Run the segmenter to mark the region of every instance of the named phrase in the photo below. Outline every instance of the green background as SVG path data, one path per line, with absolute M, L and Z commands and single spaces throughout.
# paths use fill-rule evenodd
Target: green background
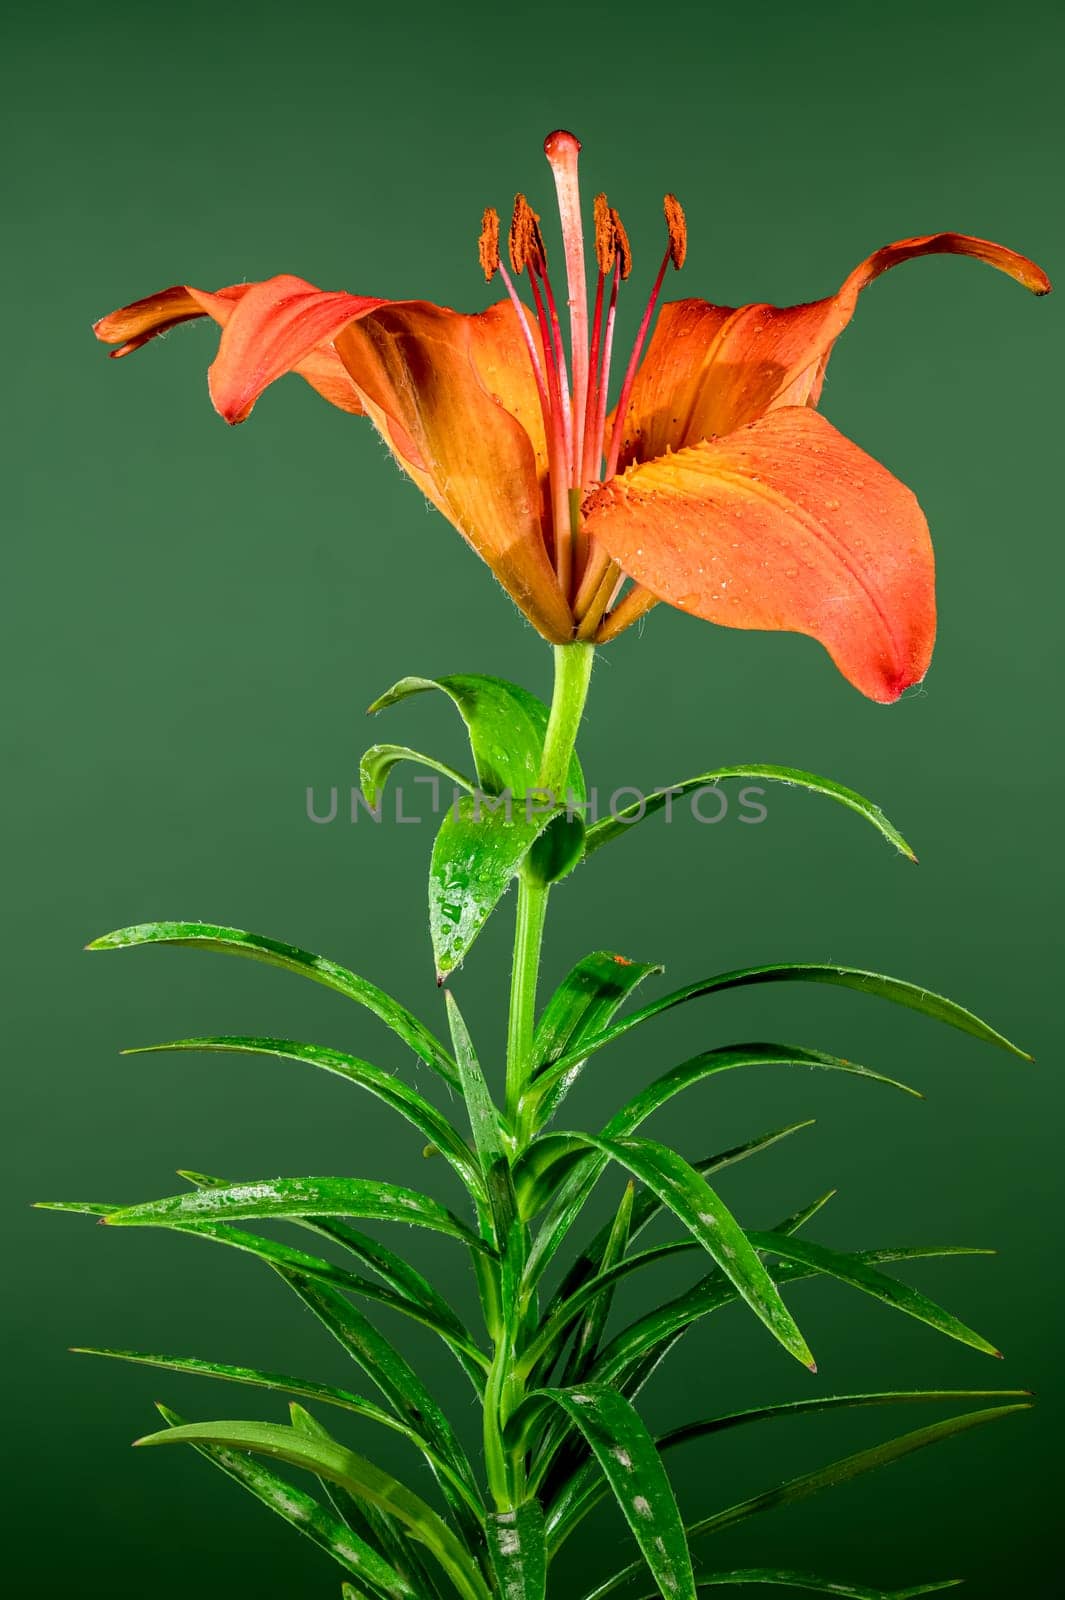
M 79 1219 L 30 1212 L 33 1197 L 139 1199 L 174 1191 L 178 1165 L 238 1175 L 339 1171 L 406 1179 L 447 1197 L 450 1183 L 382 1107 L 326 1077 L 256 1060 L 119 1058 L 120 1046 L 215 1030 L 290 1033 L 407 1067 L 391 1036 L 336 997 L 267 970 L 178 950 L 89 958 L 80 946 L 105 929 L 161 916 L 226 920 L 337 956 L 442 1024 L 425 934 L 424 883 L 430 828 L 309 823 L 304 790 L 350 785 L 364 744 L 391 737 L 460 757 L 459 726 L 445 703 L 415 702 L 370 727 L 361 708 L 400 674 L 482 670 L 548 690 L 549 655 L 478 562 L 399 474 L 368 426 L 330 409 L 295 379 L 270 392 L 248 427 L 229 432 L 209 409 L 204 380 L 215 334 L 199 325 L 120 365 L 108 364 L 88 325 L 111 307 L 181 279 L 207 287 L 291 270 L 325 286 L 474 307 L 484 302 L 474 251 L 481 208 L 523 189 L 548 210 L 542 135 L 561 123 L 584 139 L 586 193 L 606 186 L 636 244 L 627 327 L 661 250 L 660 194 L 674 188 L 688 207 L 692 245 L 680 293 L 789 302 L 828 293 L 872 247 L 904 235 L 952 227 L 1005 241 L 1061 272 L 1062 16 L 1055 4 L 456 6 L 190 4 L 10 5 L 4 26 L 6 640 L 13 705 L 5 761 L 8 1133 L 3 1167 L 10 1348 L 5 1373 L 6 1566 L 17 1596 L 243 1597 L 336 1594 L 335 1568 L 190 1454 L 131 1455 L 161 1396 L 192 1416 L 279 1414 L 269 1398 L 67 1356 L 70 1342 L 151 1347 L 344 1379 L 342 1356 L 258 1265 L 145 1231 L 104 1236 Z M 762 826 L 648 823 L 558 891 L 545 977 L 595 946 L 666 961 L 675 982 L 747 962 L 836 959 L 908 976 L 975 1006 L 1038 1054 L 1035 1068 L 869 998 L 786 987 L 706 1001 L 598 1060 L 570 1111 L 590 1126 L 635 1085 L 706 1043 L 768 1036 L 823 1046 L 917 1082 L 927 1104 L 841 1078 L 754 1074 L 693 1093 L 655 1126 L 695 1156 L 808 1114 L 817 1126 L 728 1177 L 725 1196 L 758 1226 L 839 1185 L 813 1236 L 843 1246 L 947 1240 L 997 1246 L 999 1260 L 928 1264 L 912 1276 L 1005 1347 L 998 1365 L 841 1290 L 810 1286 L 793 1297 L 821 1363 L 820 1387 L 1031 1385 L 1039 1410 L 726 1536 L 716 1564 L 770 1560 L 886 1585 L 964 1574 L 972 1600 L 1056 1594 L 1061 1100 L 1054 1026 L 1060 1002 L 1061 301 L 1040 302 L 974 262 L 939 259 L 906 266 L 871 289 L 833 361 L 823 410 L 919 492 L 937 539 L 943 624 L 928 682 L 889 711 L 862 701 L 809 640 L 721 631 L 661 608 L 599 661 L 582 753 L 593 782 L 648 786 L 738 759 L 795 763 L 836 776 L 878 799 L 915 843 L 923 864 L 911 869 L 856 819 L 811 796 L 779 791 Z M 691 1333 L 645 1395 L 654 1424 L 812 1389 L 748 1317 L 732 1313 Z M 687 1450 L 673 1461 L 684 1507 L 705 1510 L 908 1425 L 908 1414 L 784 1423 Z M 498 1064 L 509 919 L 500 915 L 455 983 L 490 1065 Z M 619 1524 L 604 1510 L 559 1572 L 559 1600 L 618 1563 Z M 429 1342 L 400 1333 L 468 1431 L 476 1421 L 459 1376 Z M 457 1248 L 410 1237 L 411 1254 L 469 1306 Z M 402 1446 L 354 1430 L 389 1465 L 406 1466 Z

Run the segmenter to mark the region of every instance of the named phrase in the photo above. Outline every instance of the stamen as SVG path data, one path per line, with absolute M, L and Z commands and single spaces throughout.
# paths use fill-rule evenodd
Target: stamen
M 627 232 L 616 209 L 608 205 L 605 194 L 595 199 L 596 251 L 600 269 L 595 304 L 590 361 L 590 383 L 582 466 L 582 486 L 587 488 L 597 480 L 602 458 L 614 329 L 619 283 L 630 275 L 632 258 Z M 601 326 L 603 290 L 606 276 L 611 273 L 613 277 L 604 333 Z
M 619 214 L 615 208 L 611 208 L 610 215 L 614 233 L 615 242 L 620 262 L 620 275 L 622 280 L 628 279 L 632 269 L 632 254 L 628 236 Z
M 614 611 L 608 613 L 596 636 L 595 642 L 602 644 L 609 642 L 651 610 L 659 602 L 657 597 L 638 584 L 629 590 Z
M 657 303 L 667 268 L 672 263 L 676 270 L 680 270 L 686 256 L 686 226 L 683 210 L 675 196 L 668 194 L 664 201 L 664 210 L 669 238 L 668 244 L 637 333 L 615 411 L 609 455 L 607 459 L 604 482 L 616 474 L 624 431 L 625 418 L 644 343 Z
M 514 273 L 519 276 L 527 266 L 534 268 L 541 265 L 546 269 L 546 254 L 539 226 L 540 217 L 532 208 L 524 194 L 518 193 L 515 199 L 508 241 L 509 255 Z
M 593 204 L 595 247 L 600 276 L 604 278 L 612 272 L 617 253 L 617 247 L 611 211 L 605 193 L 596 194 Z
M 582 442 L 588 390 L 589 367 L 587 290 L 578 170 L 580 142 L 572 133 L 559 129 L 547 137 L 544 147 L 555 181 L 566 263 L 570 333 L 570 355 L 573 379 L 571 445 L 571 463 L 574 487 L 577 483 L 582 453 Z
M 478 247 L 480 264 L 484 273 L 486 282 L 490 282 L 500 266 L 499 240 L 500 236 L 500 221 L 498 212 L 492 207 L 484 209 Z
M 687 250 L 687 228 L 684 210 L 677 198 L 671 193 L 667 193 L 663 202 L 663 206 L 669 237 L 670 256 L 675 269 L 679 271 L 684 266 Z

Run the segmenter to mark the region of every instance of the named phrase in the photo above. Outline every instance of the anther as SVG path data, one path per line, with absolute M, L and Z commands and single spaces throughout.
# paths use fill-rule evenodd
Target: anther
M 663 207 L 669 238 L 669 255 L 675 269 L 679 271 L 683 267 L 687 250 L 687 233 L 685 213 L 678 199 L 671 192 L 664 196 Z
M 617 248 L 612 211 L 609 206 L 605 193 L 596 195 L 593 204 L 595 243 L 595 250 L 599 272 L 606 278 L 612 272 L 617 254 Z
M 632 252 L 627 232 L 616 209 L 611 208 L 610 215 L 616 249 L 618 254 L 620 276 L 623 280 L 628 278 L 632 269 Z
M 494 208 L 488 207 L 483 213 L 481 229 L 478 246 L 480 264 L 484 272 L 486 282 L 490 282 L 498 270 L 500 263 L 499 245 L 500 229 L 500 221 L 498 213 Z
M 534 270 L 542 270 L 546 263 L 546 254 L 539 225 L 540 217 L 532 208 L 524 194 L 516 194 L 508 242 L 511 262 L 514 272 L 519 275 L 528 265 Z

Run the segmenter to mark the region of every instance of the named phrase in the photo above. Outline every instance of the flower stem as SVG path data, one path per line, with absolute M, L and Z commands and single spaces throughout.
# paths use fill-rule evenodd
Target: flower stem
M 529 1070 L 536 1011 L 536 993 L 542 940 L 550 886 L 523 870 L 519 877 L 507 1048 L 507 1115 L 513 1122 Z M 561 803 L 569 788 L 569 768 L 588 691 L 595 646 L 582 642 L 554 646 L 554 686 L 538 784 Z

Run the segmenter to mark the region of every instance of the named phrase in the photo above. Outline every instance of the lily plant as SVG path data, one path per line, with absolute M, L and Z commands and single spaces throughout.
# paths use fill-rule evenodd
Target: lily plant
M 1036 264 L 999 244 L 947 231 L 879 248 L 824 299 L 793 307 L 660 300 L 668 275 L 686 264 L 685 212 L 666 196 L 664 249 L 629 353 L 616 349 L 617 309 L 634 267 L 627 229 L 605 195 L 595 196 L 587 241 L 575 136 L 560 130 L 544 142 L 558 201 L 564 276 L 552 275 L 538 213 L 518 194 L 504 249 L 498 212 L 484 211 L 479 262 L 501 297 L 481 313 L 321 290 L 291 275 L 209 291 L 176 285 L 104 317 L 94 331 L 122 357 L 190 318 L 211 317 L 223 330 L 208 382 L 214 406 L 229 423 L 243 422 L 270 383 L 295 371 L 335 406 L 373 423 L 405 472 L 481 556 L 554 653 L 551 705 L 503 679 L 472 674 L 404 678 L 371 705 L 376 714 L 422 692 L 441 692 L 459 712 L 470 741 L 467 773 L 400 744 L 373 744 L 361 761 L 362 792 L 373 807 L 399 762 L 423 763 L 455 786 L 432 847 L 428 922 L 446 1026 L 433 1029 L 378 985 L 332 960 L 258 934 L 201 922 L 154 922 L 106 934 L 91 950 L 179 944 L 258 960 L 340 992 L 392 1030 L 427 1080 L 419 1085 L 332 1046 L 247 1034 L 191 1036 L 145 1049 L 269 1055 L 320 1068 L 383 1100 L 452 1168 L 456 1196 L 450 1207 L 411 1187 L 348 1176 L 232 1179 L 186 1170 L 183 1192 L 137 1204 L 57 1203 L 110 1226 L 170 1229 L 259 1258 L 343 1348 L 378 1398 L 313 1379 L 180 1354 L 115 1349 L 90 1352 L 289 1396 L 288 1421 L 187 1421 L 161 1405 L 164 1427 L 139 1445 L 186 1444 L 329 1554 L 352 1600 L 563 1600 L 551 1563 L 597 1503 L 612 1497 L 632 1537 L 631 1555 L 585 1594 L 691 1600 L 708 1589 L 758 1585 L 870 1600 L 934 1593 L 957 1580 L 938 1578 L 898 1590 L 786 1568 L 713 1564 L 715 1533 L 1028 1406 L 1027 1391 L 995 1388 L 816 1394 L 725 1414 L 701 1414 L 656 1439 L 640 1416 L 639 1394 L 681 1338 L 731 1304 L 805 1369 L 818 1370 L 789 1303 L 796 1281 L 833 1279 L 983 1354 L 998 1355 L 992 1342 L 885 1268 L 923 1257 L 983 1252 L 892 1244 L 854 1252 L 814 1241 L 807 1230 L 830 1196 L 805 1203 L 764 1232 L 741 1222 L 718 1191 L 718 1174 L 801 1132 L 808 1121 L 756 1131 L 736 1148 L 679 1153 L 644 1127 L 665 1103 L 719 1073 L 747 1067 L 825 1068 L 878 1091 L 917 1092 L 869 1066 L 793 1043 L 719 1041 L 649 1082 L 593 1133 L 565 1124 L 566 1093 L 603 1050 L 677 1007 L 755 984 L 820 983 L 881 997 L 1019 1056 L 1026 1054 L 969 1010 L 907 979 L 820 962 L 763 965 L 697 977 L 636 1007 L 635 992 L 662 972 L 655 962 L 595 949 L 541 1002 L 538 981 L 548 900 L 583 861 L 684 792 L 745 778 L 806 788 L 856 813 L 912 860 L 905 838 L 871 801 L 830 778 L 773 764 L 722 764 L 595 821 L 576 747 L 596 652 L 661 601 L 728 627 L 798 631 L 822 643 L 841 673 L 868 698 L 889 703 L 926 674 L 935 635 L 934 554 L 914 495 L 817 411 L 830 353 L 868 283 L 898 263 L 935 252 L 971 256 L 1001 270 L 1039 296 L 1051 286 Z M 672 1490 L 666 1460 L 677 1446 L 788 1415 L 916 1403 L 947 1406 L 948 1416 L 686 1522 Z M 512 884 L 517 892 L 505 1063 L 479 1054 L 458 1006 L 459 967 Z M 471 1454 L 428 1385 L 363 1308 L 366 1303 L 429 1328 L 461 1370 L 482 1415 L 481 1450 Z M 426 1276 L 358 1223 L 399 1223 L 443 1234 L 467 1258 L 480 1301 L 480 1325 L 469 1327 Z M 613 1314 L 618 1284 L 684 1252 L 700 1263 L 692 1286 L 625 1322 Z M 410 1487 L 350 1445 L 351 1421 L 401 1435 L 427 1480 Z M 621 1185 L 611 1221 L 595 1232 L 585 1222 L 591 1192 L 611 1174 Z M 280 1221 L 302 1230 L 303 1248 L 254 1230 Z M 672 1235 L 650 1245 L 640 1236 L 664 1218 Z M 292 1483 L 277 1463 L 311 1476 Z

